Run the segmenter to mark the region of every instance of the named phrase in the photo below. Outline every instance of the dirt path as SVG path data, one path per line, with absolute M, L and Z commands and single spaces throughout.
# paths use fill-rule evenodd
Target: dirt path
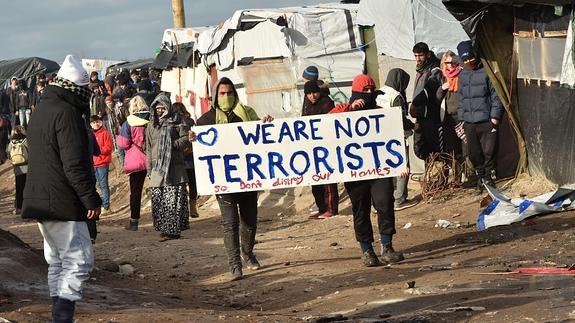
M 525 322 L 560 321 L 575 317 L 575 279 L 567 277 L 523 277 L 503 274 L 520 266 L 575 264 L 573 248 L 575 241 L 573 213 L 554 214 L 536 219 L 532 225 L 519 224 L 477 232 L 474 227 L 465 228 L 467 222 L 474 223 L 479 210 L 479 198 L 468 192 L 457 193 L 448 200 L 425 203 L 397 213 L 396 247 L 406 253 L 406 261 L 389 267 L 366 268 L 361 265 L 359 250 L 354 238 L 349 200 L 344 197 L 341 203 L 342 216 L 324 220 L 307 220 L 313 201 L 309 189 L 275 191 L 260 195 L 260 220 L 255 251 L 264 267 L 258 271 L 247 271 L 245 279 L 229 283 L 217 206 L 212 198 L 202 206 L 200 218 L 193 221 L 191 230 L 185 232 L 180 240 L 159 243 L 159 234 L 152 229 L 149 210 L 144 211 L 141 231 L 125 232 L 127 193 L 126 177 L 122 175 L 112 180 L 114 198 L 112 207 L 120 211 L 100 220 L 99 236 L 95 246 L 97 267 L 85 291 L 85 300 L 79 305 L 77 318 L 82 322 L 188 322 L 192 321 L 261 322 L 315 321 L 319 318 L 372 322 Z M 46 268 L 41 255 L 42 240 L 35 223 L 25 222 L 11 214 L 13 197 L 13 176 L 10 168 L 4 164 L 0 169 L 0 228 L 11 233 L 0 232 L 0 317 L 20 322 L 45 322 L 50 316 L 45 278 Z M 463 223 L 461 228 L 445 229 L 433 227 L 438 218 Z M 116 265 L 130 264 L 136 271 L 128 276 L 114 272 Z M 408 288 L 407 283 L 415 281 L 415 288 Z M 407 222 L 411 227 L 402 229 Z

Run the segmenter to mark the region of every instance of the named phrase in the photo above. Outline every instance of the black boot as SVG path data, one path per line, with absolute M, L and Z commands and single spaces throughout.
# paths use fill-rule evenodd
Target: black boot
M 54 317 L 55 310 L 56 304 L 58 301 L 59 297 L 57 296 L 53 296 L 51 297 L 52 299 L 52 317 Z
M 139 220 L 137 219 L 130 219 L 129 223 L 125 225 L 125 229 L 129 231 L 138 231 Z
M 75 302 L 62 298 L 58 298 L 55 304 L 53 312 L 53 323 L 73 323 L 73 319 L 75 310 Z

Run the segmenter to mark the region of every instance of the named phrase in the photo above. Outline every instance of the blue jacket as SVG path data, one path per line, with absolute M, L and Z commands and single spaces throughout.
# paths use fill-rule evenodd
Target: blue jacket
M 470 123 L 476 123 L 488 121 L 492 118 L 501 119 L 503 112 L 503 107 L 494 88 L 483 67 L 480 66 L 475 69 L 464 69 L 459 75 L 459 87 L 458 92 L 459 96 L 458 115 L 458 119 Z

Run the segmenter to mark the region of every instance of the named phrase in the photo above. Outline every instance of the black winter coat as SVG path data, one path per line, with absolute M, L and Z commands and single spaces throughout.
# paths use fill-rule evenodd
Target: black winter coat
M 503 108 L 498 96 L 494 88 L 483 67 L 481 66 L 475 69 L 464 69 L 459 75 L 459 88 L 458 93 L 459 97 L 458 114 L 458 119 L 470 123 L 477 123 L 489 121 L 490 118 L 501 119 L 503 114 Z
M 88 135 L 82 114 L 88 107 L 86 102 L 82 102 L 78 96 L 67 90 L 54 85 L 48 85 L 45 90 L 41 101 L 32 117 L 28 126 L 28 137 L 29 151 L 28 172 L 24 195 L 22 217 L 41 220 L 78 221 L 87 221 L 87 209 L 94 209 L 102 205 L 101 199 L 96 191 L 91 159 L 88 148 L 89 144 Z

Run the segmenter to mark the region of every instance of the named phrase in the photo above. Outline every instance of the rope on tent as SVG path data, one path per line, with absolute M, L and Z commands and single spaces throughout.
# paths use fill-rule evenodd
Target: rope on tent
M 460 24 L 460 22 L 456 20 L 447 20 L 439 16 L 431 10 L 425 5 L 423 4 L 422 0 L 415 0 L 416 2 L 422 6 L 422 8 L 432 15 L 434 17 L 444 22 L 449 23 Z M 431 3 L 429 4 L 433 6 L 433 4 Z M 437 6 L 436 8 L 438 8 Z

